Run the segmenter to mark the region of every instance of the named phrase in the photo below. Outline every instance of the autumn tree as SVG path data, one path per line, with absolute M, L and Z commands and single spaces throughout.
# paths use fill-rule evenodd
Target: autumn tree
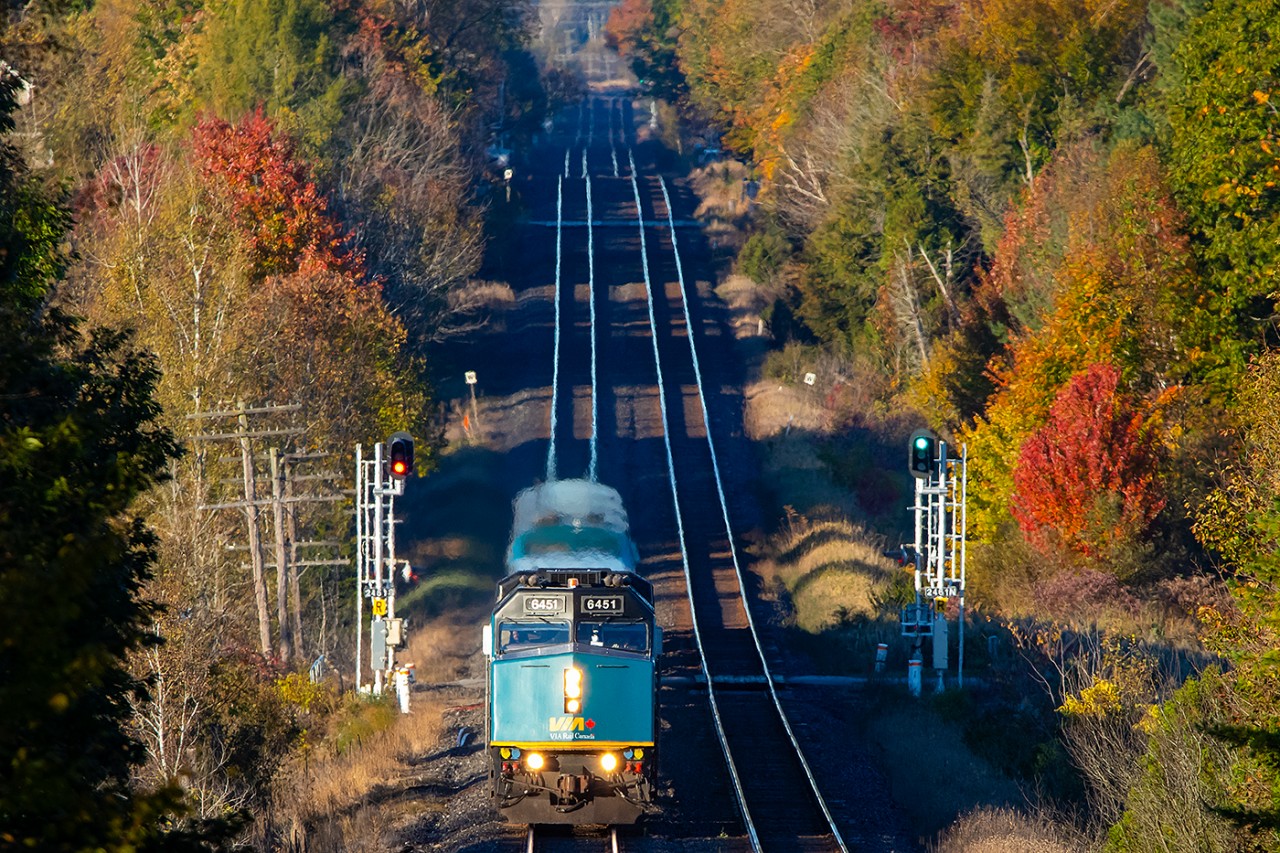
M 1053 401 L 1071 378 L 1099 361 L 1120 369 L 1123 385 L 1154 397 L 1173 398 L 1198 354 L 1186 332 L 1198 301 L 1195 272 L 1179 212 L 1172 203 L 1153 149 L 1121 146 L 1107 155 L 1089 146 L 1064 151 L 1030 192 L 1024 210 L 1012 214 L 997 256 L 976 289 L 970 324 L 986 325 L 980 335 L 995 336 L 1003 344 L 984 367 L 997 385 L 985 409 L 963 433 L 974 461 L 969 472 L 975 484 L 970 519 L 980 538 L 989 539 L 1007 518 L 1014 472 L 1027 437 L 1046 423 Z
M 478 267 L 483 246 L 480 210 L 472 204 L 473 164 L 466 151 L 467 138 L 459 122 L 460 114 L 438 90 L 445 83 L 429 75 L 426 60 L 415 52 L 410 20 L 365 12 L 358 34 L 349 42 L 347 55 L 359 91 L 347 110 L 351 119 L 334 136 L 332 177 L 334 212 L 349 227 L 353 246 L 361 251 L 368 274 L 382 282 L 387 303 L 424 338 L 441 334 L 451 326 L 450 297 Z
M 210 119 L 195 128 L 192 145 L 203 175 L 213 193 L 227 203 L 231 222 L 247 261 L 247 275 L 256 285 L 244 300 L 243 311 L 253 319 L 253 334 L 237 354 L 239 373 L 262 396 L 291 398 L 304 388 L 316 434 L 322 432 L 345 444 L 369 430 L 385 430 L 399 424 L 420 422 L 426 402 L 412 364 L 402 352 L 407 334 L 382 302 L 380 284 L 367 278 L 362 257 L 349 247 L 350 237 L 327 211 L 327 202 L 287 137 L 259 112 L 236 124 Z
M 351 16 L 321 0 L 212 0 L 200 11 L 200 27 L 192 35 L 190 81 L 198 99 L 186 108 L 202 109 L 233 121 L 259 106 L 319 149 L 339 120 L 346 81 L 338 72 L 338 52 L 342 37 L 352 26 Z
M 1280 478 L 1273 461 L 1280 448 L 1280 426 L 1273 414 L 1280 403 L 1280 357 L 1274 351 L 1255 358 L 1239 384 L 1238 406 L 1234 412 L 1235 454 L 1220 465 L 1217 488 L 1197 507 L 1196 534 L 1205 544 L 1215 550 L 1242 579 L 1236 591 L 1247 612 L 1274 637 L 1280 635 L 1280 597 L 1276 593 L 1280 570 L 1276 557 L 1280 534 L 1280 512 L 1277 508 L 1280 497 Z M 1271 657 L 1269 638 L 1259 646 L 1250 643 L 1250 657 Z
M 1119 386 L 1120 373 L 1114 366 L 1098 363 L 1072 378 L 1053 403 L 1046 425 L 1032 434 L 1023 445 L 1014 475 L 1015 490 L 1011 509 L 1027 538 L 1043 550 L 1064 546 L 1091 559 L 1100 559 L 1114 553 L 1118 545 L 1139 539 L 1166 503 L 1157 480 L 1159 446 L 1154 423 Z
M 926 107 L 939 141 L 947 148 L 955 175 L 957 202 L 981 226 L 985 247 L 990 251 L 999 237 L 999 224 L 1019 187 L 1031 185 L 1060 142 L 1070 141 L 1096 102 L 1121 86 L 1115 79 L 1140 56 L 1146 4 L 1139 0 L 1074 2 L 1070 0 L 965 0 L 939 32 L 936 43 L 937 58 L 928 76 Z
M 611 10 L 605 29 L 606 43 L 631 63 L 632 69 L 646 90 L 671 102 L 679 100 L 687 91 L 678 65 L 676 35 L 678 4 L 675 0 L 624 0 Z

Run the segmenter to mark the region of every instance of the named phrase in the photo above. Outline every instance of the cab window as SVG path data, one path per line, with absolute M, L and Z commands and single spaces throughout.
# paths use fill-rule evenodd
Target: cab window
M 570 643 L 570 628 L 568 622 L 502 622 L 499 626 L 499 652 L 518 651 L 553 645 Z
M 631 623 L 607 621 L 583 621 L 578 623 L 576 641 L 580 644 L 601 648 L 629 651 L 642 652 L 648 650 L 648 629 L 644 623 L 635 622 Z

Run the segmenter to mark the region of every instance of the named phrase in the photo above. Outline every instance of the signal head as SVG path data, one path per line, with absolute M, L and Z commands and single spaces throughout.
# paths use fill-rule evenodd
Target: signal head
M 391 477 L 401 481 L 413 473 L 414 463 L 414 444 L 412 436 L 408 432 L 400 431 L 391 435 L 388 441 L 388 472 Z
M 914 477 L 921 479 L 929 479 L 934 470 L 937 457 L 937 437 L 929 430 L 918 430 L 912 434 L 909 447 L 909 470 Z

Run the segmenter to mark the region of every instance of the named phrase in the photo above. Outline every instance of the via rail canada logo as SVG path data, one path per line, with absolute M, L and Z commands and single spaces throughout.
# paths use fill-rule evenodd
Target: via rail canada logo
M 577 716 L 562 715 L 549 717 L 549 729 L 552 740 L 591 740 L 595 738 L 593 730 L 596 725 L 595 720 Z

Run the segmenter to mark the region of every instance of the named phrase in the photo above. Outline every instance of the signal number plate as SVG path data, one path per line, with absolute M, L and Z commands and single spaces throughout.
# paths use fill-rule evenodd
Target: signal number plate
M 580 601 L 580 612 L 594 614 L 608 614 L 621 615 L 624 610 L 624 596 L 609 595 L 607 596 L 581 596 Z

